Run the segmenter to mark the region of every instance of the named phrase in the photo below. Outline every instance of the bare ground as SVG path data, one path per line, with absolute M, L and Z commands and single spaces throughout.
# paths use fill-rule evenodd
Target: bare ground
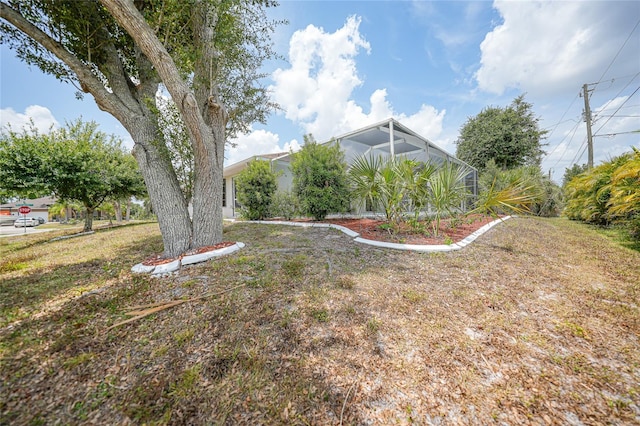
M 358 245 L 336 230 L 239 223 L 228 227 L 224 239 L 248 244 L 236 255 L 180 270 L 179 275 L 161 279 L 130 275 L 127 267 L 159 250 L 157 229 L 149 225 L 85 237 L 72 250 L 62 242 L 0 250 L 0 301 L 2 308 L 0 384 L 0 424 L 357 424 L 586 424 L 640 424 L 640 253 L 621 247 L 588 228 L 568 221 L 519 218 L 502 223 L 459 252 L 431 254 L 403 252 Z M 105 333 L 106 328 L 122 319 L 127 306 L 205 295 L 212 297 L 181 305 Z M 100 255 L 79 257 L 99 246 Z M 48 253 L 57 259 L 40 259 Z

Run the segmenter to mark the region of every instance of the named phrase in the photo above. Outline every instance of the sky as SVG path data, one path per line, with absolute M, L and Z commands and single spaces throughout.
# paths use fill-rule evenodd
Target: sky
M 392 117 L 454 155 L 457 138 L 464 123 L 488 107 L 506 107 L 521 93 L 532 106 L 541 129 L 548 130 L 541 168 L 560 184 L 566 167 L 587 162 L 583 85 L 587 84 L 593 119 L 595 165 L 640 146 L 640 118 L 640 1 L 318 1 L 284 0 L 268 13 L 272 19 L 286 19 L 289 24 L 278 27 L 273 37 L 275 49 L 284 59 L 265 63 L 266 85 L 281 108 L 270 116 L 265 124 L 254 123 L 251 132 L 232 141 L 235 146 L 226 150 L 226 166 L 257 154 L 298 150 L 309 132 L 319 142 Z M 134 142 L 116 119 L 98 109 L 90 94 L 78 101 L 77 89 L 17 60 L 5 44 L 0 48 L 0 125 L 18 129 L 31 119 L 44 131 L 80 117 L 98 122 L 102 131 L 119 135 L 128 146 Z

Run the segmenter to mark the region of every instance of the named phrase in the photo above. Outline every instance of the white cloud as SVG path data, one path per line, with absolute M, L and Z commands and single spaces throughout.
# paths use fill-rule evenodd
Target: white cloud
M 525 2 L 495 1 L 494 6 L 502 16 L 503 22 L 487 34 L 481 45 L 481 65 L 476 74 L 478 86 L 481 90 L 500 95 L 511 88 L 535 94 L 551 93 L 568 88 L 572 90 L 579 85 L 599 78 L 622 45 L 637 19 L 637 6 L 632 2 L 578 2 L 532 1 Z M 632 53 L 639 43 L 635 38 L 626 47 L 628 53 L 620 56 L 617 60 L 618 70 L 637 72 L 637 55 Z
M 36 129 L 41 133 L 48 133 L 51 127 L 58 128 L 59 124 L 49 109 L 39 105 L 32 105 L 27 107 L 23 113 L 19 113 L 11 108 L 6 108 L 0 109 L 0 127 L 3 128 L 10 126 L 12 130 L 19 131 L 26 127 L 28 127 L 30 122 L 32 121 Z
M 285 143 L 281 146 L 279 142 L 279 135 L 265 130 L 261 129 L 259 130 L 253 130 L 247 134 L 238 136 L 238 137 L 229 141 L 236 146 L 226 148 L 225 153 L 225 165 L 227 166 L 251 157 L 255 155 L 294 151 L 300 150 L 300 144 L 295 139 Z
M 270 87 L 274 100 L 283 108 L 286 118 L 300 125 L 305 133 L 312 133 L 317 141 L 325 141 L 333 137 L 386 119 L 393 116 L 413 130 L 428 138 L 436 138 L 442 132 L 442 123 L 445 113 L 427 105 L 422 105 L 419 111 L 410 115 L 395 112 L 387 98 L 387 89 L 377 89 L 369 97 L 370 109 L 368 113 L 352 99 L 353 91 L 363 83 L 358 75 L 355 58 L 363 50 L 370 53 L 370 45 L 359 32 L 360 18 L 351 15 L 347 20 L 344 26 L 333 33 L 328 33 L 312 25 L 295 32 L 291 38 L 289 52 L 290 69 L 277 69 L 273 74 L 274 85 Z

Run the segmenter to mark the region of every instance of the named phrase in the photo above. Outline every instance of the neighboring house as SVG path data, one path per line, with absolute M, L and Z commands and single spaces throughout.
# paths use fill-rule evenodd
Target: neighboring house
M 420 162 L 429 162 L 439 165 L 450 162 L 467 167 L 469 171 L 465 179 L 465 183 L 470 193 L 477 197 L 478 179 L 477 170 L 449 153 L 392 118 L 331 139 L 333 140 L 324 143 L 338 143 L 344 153 L 347 164 L 352 164 L 355 159 L 363 156 L 384 157 L 382 158 L 397 157 L 410 159 Z M 293 179 L 290 169 L 291 152 L 255 156 L 231 165 L 224 168 L 223 199 L 223 217 L 228 218 L 236 217 L 238 213 L 238 206 L 235 200 L 235 191 L 234 178 L 252 161 L 258 159 L 270 161 L 274 171 L 279 172 L 278 181 L 278 189 L 283 190 L 291 190 L 293 185 Z
M 2 223 L 9 222 L 10 218 L 14 220 L 21 216 L 18 211 L 20 205 L 25 204 L 30 205 L 31 211 L 26 217 L 30 217 L 41 218 L 48 222 L 49 218 L 49 207 L 55 203 L 55 199 L 52 197 L 40 197 L 42 198 L 24 200 L 24 199 L 10 203 L 0 205 L 0 219 Z

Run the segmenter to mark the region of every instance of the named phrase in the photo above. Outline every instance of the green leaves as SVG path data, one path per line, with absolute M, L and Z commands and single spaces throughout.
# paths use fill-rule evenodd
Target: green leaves
M 80 120 L 76 120 L 65 127 L 42 136 L 33 129 L 18 133 L 10 131 L 0 136 L 0 190 L 12 192 L 25 197 L 53 194 L 61 201 L 79 201 L 88 211 L 95 209 L 108 198 L 119 199 L 144 194 L 144 185 L 133 157 L 122 149 L 120 141 L 99 131 L 95 122 L 84 123 Z
M 349 210 L 349 195 L 344 155 L 337 144 L 317 144 L 311 135 L 305 135 L 305 143 L 302 150 L 292 155 L 291 168 L 293 179 L 294 191 L 300 200 L 302 212 L 312 216 L 317 220 L 322 220 L 330 213 L 343 212 Z
M 618 222 L 630 227 L 637 240 L 640 236 L 640 151 L 634 147 L 632 152 L 624 154 L 574 177 L 565 187 L 565 193 L 568 200 L 564 213 L 570 218 L 601 225 L 606 225 L 613 222 Z
M 440 168 L 430 163 L 421 163 L 407 159 L 361 157 L 355 160 L 349 171 L 349 179 L 352 197 L 361 202 L 369 202 L 373 210 L 380 209 L 384 211 L 387 222 L 397 225 L 406 213 L 413 211 L 414 221 L 418 220 L 420 214 L 428 212 L 434 216 L 434 235 L 438 234 L 439 223 L 442 216 L 454 214 L 459 211 L 468 194 L 465 185 L 465 179 L 470 170 L 452 163 L 445 163 Z
M 259 160 L 253 160 L 235 179 L 237 201 L 241 204 L 242 215 L 249 220 L 260 220 L 268 217 L 273 195 L 277 188 L 276 177 L 276 173 L 272 171 L 271 166 L 269 161 Z
M 460 136 L 456 142 L 457 146 L 456 156 L 482 172 L 487 164 L 492 159 L 501 169 L 510 169 L 525 165 L 532 165 L 539 166 L 543 152 L 541 148 L 541 140 L 547 132 L 538 128 L 538 119 L 533 115 L 532 105 L 524 100 L 524 94 L 516 98 L 507 108 L 493 107 L 484 108 L 477 116 L 468 119 L 461 129 Z

